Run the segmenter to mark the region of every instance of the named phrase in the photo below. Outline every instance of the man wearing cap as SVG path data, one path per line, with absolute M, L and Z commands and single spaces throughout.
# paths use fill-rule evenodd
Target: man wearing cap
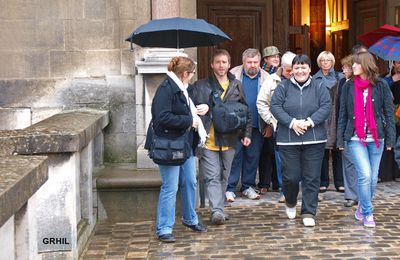
M 267 74 L 271 74 L 275 73 L 278 68 L 280 64 L 280 53 L 277 47 L 273 46 L 268 46 L 263 49 L 263 62 L 262 69 L 269 73 Z
M 263 139 L 263 137 L 261 133 L 262 129 L 261 125 L 262 121 L 259 117 L 256 105 L 257 96 L 262 85 L 269 76 L 265 71 L 260 69 L 261 55 L 258 49 L 249 48 L 243 52 L 242 57 L 243 64 L 232 69 L 231 72 L 236 78 L 242 82 L 243 87 L 247 104 L 251 113 L 252 123 L 252 134 L 250 143 L 247 143 L 243 140 L 237 144 L 235 151 L 235 155 L 228 180 L 228 185 L 226 194 L 226 200 L 229 202 L 233 202 L 236 196 L 235 193 L 240 177 L 242 178 L 242 185 L 240 189 L 243 195 L 250 199 L 259 199 L 261 196 L 254 191 L 256 176 Z
M 272 129 L 270 125 L 266 124 L 262 120 L 262 133 L 264 137 L 262 149 L 260 154 L 259 167 L 259 182 L 257 186 L 261 194 L 268 192 L 272 181 L 272 190 L 278 191 L 280 186 L 277 177 L 277 168 L 275 162 L 275 156 L 273 140 L 272 135 Z M 277 72 L 280 64 L 280 53 L 277 47 L 273 46 L 268 46 L 263 49 L 263 62 L 262 69 L 266 71 L 268 74 L 273 75 Z M 282 69 L 279 69 L 281 74 Z

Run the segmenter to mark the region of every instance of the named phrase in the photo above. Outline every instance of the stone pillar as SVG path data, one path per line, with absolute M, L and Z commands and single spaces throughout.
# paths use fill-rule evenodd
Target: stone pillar
M 157 19 L 175 17 L 179 16 L 180 12 L 180 0 L 152 0 L 152 19 Z

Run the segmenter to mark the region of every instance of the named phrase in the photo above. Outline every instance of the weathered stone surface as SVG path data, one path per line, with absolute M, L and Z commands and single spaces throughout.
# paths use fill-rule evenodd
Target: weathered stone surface
M 57 102 L 53 99 L 57 98 L 53 96 L 55 90 L 59 83 L 59 81 L 53 79 L 43 80 L 34 80 L 16 79 L 14 80 L 0 80 L 0 93 L 2 93 L 0 96 L 0 106 L 5 107 L 39 107 L 43 106 L 47 107 L 52 106 L 57 107 Z
M 35 25 L 35 20 L 2 20 L 0 24 L 0 50 L 19 50 L 31 48 L 32 46 L 36 46 L 35 41 L 36 40 L 35 33 L 36 32 Z M 1 60 L 7 60 L 9 63 L 12 60 L 3 59 Z M 1 69 L 4 66 L 0 66 Z M 5 54 L 1 54 L 2 56 Z
M 57 19 L 71 19 L 74 17 L 73 12 L 73 5 L 78 3 L 76 2 L 78 1 L 66 0 L 36 0 L 37 12 L 37 17 L 38 17 L 42 19 L 50 19 L 48 18 Z M 82 18 L 78 16 L 77 18 Z
M 48 153 L 75 152 L 79 151 L 84 147 L 109 123 L 108 111 L 98 111 L 90 110 L 84 111 L 67 112 L 55 115 L 27 128 L 22 130 L 4 131 L 0 131 L 0 154 L 8 155 L 15 152 L 19 154 L 39 154 Z
M 106 162 L 136 162 L 136 152 L 134 147 L 136 147 L 136 136 L 131 133 L 119 133 L 113 134 L 106 131 L 105 136 L 105 147 L 104 158 Z
M 71 48 L 81 50 L 89 50 L 108 49 L 110 50 L 119 48 L 119 27 L 118 29 L 119 24 L 117 20 L 87 20 L 73 20 L 71 24 L 70 23 L 71 28 L 72 44 Z
M 155 218 L 148 221 L 105 221 L 98 224 L 95 231 L 81 259 L 109 259 L 111 252 L 115 252 L 117 248 L 124 253 L 120 259 L 137 259 L 133 256 L 140 256 L 144 259 L 272 259 L 280 260 L 285 259 L 399 259 L 400 245 L 398 226 L 398 216 L 400 212 L 400 182 L 378 183 L 376 196 L 374 203 L 375 209 L 374 213 L 377 223 L 377 227 L 372 229 L 363 227 L 361 222 L 354 220 L 354 214 L 355 208 L 347 208 L 343 206 L 343 194 L 333 191 L 326 192 L 323 196 L 323 201 L 319 203 L 315 228 L 307 228 L 302 225 L 300 217 L 290 220 L 285 216 L 285 205 L 277 202 L 280 193 L 270 192 L 262 195 L 260 200 L 256 201 L 243 198 L 238 196 L 235 202 L 228 205 L 225 209 L 230 218 L 224 225 L 216 226 L 210 224 L 208 208 L 198 209 L 200 221 L 208 226 L 208 232 L 204 233 L 193 232 L 181 224 L 181 216 L 177 214 L 173 232 L 178 242 L 171 244 L 160 243 L 155 234 Z
M 119 3 L 119 15 L 120 19 L 131 19 L 135 18 L 137 13 L 138 7 L 138 3 L 140 3 L 140 7 L 142 10 L 142 14 L 146 14 L 149 7 L 151 1 L 125 0 L 120 0 Z
M 49 76 L 49 56 L 47 51 L 39 51 L 34 50 L 30 51 L 19 52 L 13 51 L 0 51 L 0 55 L 2 59 L 7 61 L 6 65 L 3 63 L 0 67 L 0 78 L 40 78 Z
M 64 29 L 64 25 L 62 20 L 55 18 L 51 19 L 43 19 L 36 21 L 36 43 L 38 48 L 47 50 L 49 49 L 53 50 L 60 49 L 60 50 L 64 49 L 64 36 L 65 38 Z
M 79 106 L 83 107 L 85 106 L 103 108 L 108 108 L 110 101 L 110 91 L 105 80 L 102 78 L 97 79 L 75 79 L 71 81 L 71 86 L 63 90 L 60 96 L 63 100 L 62 103 L 70 107 Z
M 33 1 L 19 0 L 3 0 L 0 2 L 1 4 L 1 9 L 4 9 L 4 14 L 0 17 L 4 18 L 9 19 L 34 19 L 36 14 L 35 11 L 35 2 Z
M 1 226 L 25 204 L 28 200 L 45 182 L 48 178 L 47 163 L 47 157 L 43 156 L 7 156 L 5 157 L 0 157 L 0 226 Z
M 76 51 L 50 51 L 50 59 L 51 77 L 78 77 L 87 76 L 86 66 L 85 65 L 86 61 L 84 52 Z
M 106 17 L 106 0 L 85 0 L 84 3 L 84 17 L 87 19 L 105 19 Z
M 121 35 L 123 35 L 126 37 L 121 37 L 120 42 L 121 49 L 129 49 L 130 51 L 130 42 L 126 41 L 126 39 L 138 26 L 137 21 L 131 18 L 130 19 L 126 19 L 122 20 L 119 21 L 119 26 Z M 133 56 L 132 53 L 131 56 Z
M 102 77 L 106 75 L 120 75 L 121 70 L 120 66 L 121 62 L 120 51 L 110 50 L 112 51 L 94 51 L 86 53 L 86 60 L 87 72 L 89 76 L 96 77 Z
M 0 108 L 0 130 L 10 130 L 21 129 L 27 127 L 31 125 L 31 110 L 28 108 Z
M 54 115 L 62 112 L 62 108 L 53 108 L 44 107 L 40 108 L 33 108 L 32 111 L 32 124 L 35 124 L 41 121 Z
M 135 64 L 133 52 L 130 50 L 130 43 L 126 42 L 125 41 L 123 45 L 121 44 L 122 48 L 124 46 L 128 46 L 125 48 L 129 48 L 129 49 L 125 49 L 121 51 L 121 74 L 124 75 L 134 75 L 135 73 Z

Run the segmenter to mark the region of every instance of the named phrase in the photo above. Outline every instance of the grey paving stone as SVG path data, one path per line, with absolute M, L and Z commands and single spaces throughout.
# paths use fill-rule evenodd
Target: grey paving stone
M 208 209 L 199 209 L 199 216 L 203 223 L 208 226 L 208 232 L 199 234 L 192 232 L 181 224 L 180 216 L 177 216 L 174 232 L 177 242 L 172 244 L 165 244 L 158 241 L 154 231 L 155 220 L 132 222 L 128 223 L 108 222 L 101 222 L 97 224 L 95 231 L 82 256 L 81 260 L 98 259 L 165 259 L 182 260 L 201 259 L 377 259 L 400 259 L 400 182 L 379 183 L 374 203 L 377 227 L 372 229 L 363 227 L 361 222 L 355 221 L 354 216 L 355 207 L 347 208 L 343 206 L 343 194 L 333 191 L 329 191 L 323 194 L 323 201 L 319 203 L 315 227 L 311 228 L 304 227 L 299 216 L 294 220 L 288 220 L 285 215 L 285 206 L 277 202 L 279 194 L 271 192 L 265 193 L 259 201 L 252 201 L 238 196 L 236 201 L 225 209 L 231 218 L 224 225 L 214 226 L 210 223 Z M 301 199 L 297 207 L 299 212 Z

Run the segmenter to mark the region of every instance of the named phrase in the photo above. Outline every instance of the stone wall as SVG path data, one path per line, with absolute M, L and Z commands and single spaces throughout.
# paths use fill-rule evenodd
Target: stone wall
M 136 161 L 134 72 L 134 56 L 130 49 L 130 43 L 123 41 L 137 26 L 148 21 L 151 16 L 151 0 L 38 0 L 34 1 L 20 0 L 0 0 L 0 77 L 0 107 L 17 109 L 21 108 L 30 110 L 32 124 L 66 109 L 85 107 L 110 110 L 111 123 L 105 132 L 105 161 L 131 162 Z

